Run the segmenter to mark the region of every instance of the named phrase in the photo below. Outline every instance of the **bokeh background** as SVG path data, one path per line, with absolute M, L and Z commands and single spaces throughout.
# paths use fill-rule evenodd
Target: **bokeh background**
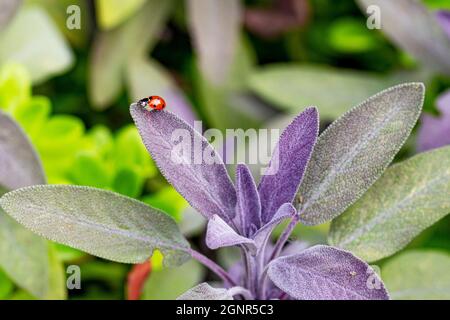
M 171 214 L 179 223 L 184 233 L 207 253 L 203 240 L 203 221 L 162 177 L 143 146 L 129 114 L 129 104 L 146 96 L 156 94 L 164 97 L 169 109 L 190 123 L 196 119 L 203 121 L 204 128 L 282 128 L 294 116 L 310 105 L 318 106 L 323 128 L 353 106 L 381 90 L 401 82 L 422 81 L 427 87 L 424 114 L 413 134 L 399 154 L 396 161 L 423 151 L 450 143 L 450 28 L 437 18 L 436 11 L 450 9 L 450 0 L 356 0 L 127 0 L 0 0 L 0 108 L 14 117 L 30 138 L 41 158 L 49 183 L 85 185 L 111 190 L 142 200 Z M 0 299 L 172 299 L 205 278 L 211 280 L 211 275 L 194 261 L 175 269 L 164 269 L 158 256 L 153 257 L 151 263 L 136 267 L 105 261 L 64 246 L 47 242 L 22 230 L 18 233 L 29 241 L 27 252 L 13 251 L 23 267 L 6 271 L 10 257 L 7 249 L 15 248 L 14 228 L 20 228 L 6 217 L 0 216 Z M 437 289 L 430 297 L 450 298 L 450 216 L 423 233 L 400 253 L 377 263 L 388 286 L 409 289 L 408 283 L 421 277 L 423 286 L 432 283 Z M 310 244 L 325 243 L 328 225 L 315 227 L 298 227 L 294 236 Z M 66 290 L 67 268 L 70 264 L 81 267 L 81 290 Z M 368 29 L 366 8 L 371 4 L 380 5 L 382 29 Z M 234 252 L 227 250 L 218 252 L 216 259 L 227 265 L 233 262 Z M 440 270 L 447 278 L 432 278 Z M 139 283 L 144 283 L 143 290 L 139 293 Z

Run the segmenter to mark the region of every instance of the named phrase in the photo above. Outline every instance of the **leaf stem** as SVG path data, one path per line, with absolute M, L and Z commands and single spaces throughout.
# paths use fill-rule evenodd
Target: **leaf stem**
M 247 300 L 254 300 L 254 298 L 251 292 L 243 287 L 236 286 L 229 289 L 228 292 L 231 296 L 240 295 L 241 295 Z
M 290 222 L 276 242 L 274 249 L 270 257 L 269 261 L 271 261 L 279 256 L 279 255 L 285 244 L 299 220 L 299 214 L 295 214 L 297 215 L 293 216 Z
M 197 251 L 191 248 L 189 250 L 190 256 L 204 265 L 220 277 L 223 281 L 231 286 L 236 286 L 236 282 L 232 280 L 230 276 L 223 268 L 213 261 L 204 255 Z

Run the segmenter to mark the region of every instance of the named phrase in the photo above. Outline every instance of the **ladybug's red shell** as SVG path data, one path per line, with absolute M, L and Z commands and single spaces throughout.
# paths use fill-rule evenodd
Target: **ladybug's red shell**
M 165 108 L 166 107 L 166 103 L 164 99 L 162 97 L 158 96 L 150 96 L 150 97 L 140 100 L 137 104 L 142 107 L 149 111 L 154 110 L 161 110 Z
M 166 103 L 164 99 L 162 97 L 158 96 L 150 96 L 148 99 L 148 103 L 147 103 L 150 108 L 156 110 L 161 110 L 165 108 L 166 107 Z

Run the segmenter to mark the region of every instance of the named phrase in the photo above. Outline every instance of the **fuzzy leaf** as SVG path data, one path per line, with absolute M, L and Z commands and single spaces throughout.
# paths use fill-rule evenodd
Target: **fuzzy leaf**
M 45 240 L 26 229 L 17 223 L 11 218 L 0 208 L 0 266 L 16 284 L 28 291 L 38 298 L 45 298 L 49 290 L 49 268 L 48 245 Z
M 437 99 L 437 107 L 440 112 L 440 116 L 436 117 L 428 114 L 423 114 L 417 140 L 417 149 L 421 152 L 440 147 L 450 144 L 450 90 L 448 90 Z
M 322 133 L 317 142 L 314 151 L 298 193 L 299 201 L 300 221 L 307 225 L 316 225 L 332 219 L 340 214 L 355 201 L 378 179 L 397 153 L 409 135 L 416 122 L 422 107 L 424 96 L 424 86 L 419 83 L 410 83 L 393 87 L 373 96 L 348 112 L 330 126 Z
M 421 154 L 388 168 L 381 178 L 372 186 L 366 194 L 343 214 L 334 220 L 331 226 L 329 237 L 330 244 L 346 249 L 351 251 L 366 261 L 375 261 L 390 255 L 400 250 L 422 231 L 436 222 L 450 212 L 450 146 Z
M 282 204 L 292 202 L 300 184 L 317 138 L 319 126 L 318 112 L 316 108 L 308 108 L 294 119 L 288 127 L 284 130 L 274 151 L 272 157 L 270 164 L 261 180 L 258 188 L 261 200 L 262 208 L 262 219 L 263 223 L 269 222 Z
M 399 46 L 406 51 L 436 71 L 450 74 L 450 40 L 439 25 L 433 13 L 428 11 L 426 7 L 418 0 L 357 0 L 365 13 L 368 6 L 375 6 L 379 8 L 381 17 L 381 30 Z
M 0 189 L 11 190 L 26 186 L 45 183 L 46 179 L 39 159 L 33 147 L 23 131 L 12 118 L 0 111 Z
M 390 299 L 383 284 L 371 267 L 363 261 L 354 256 L 350 253 L 333 247 L 319 245 L 307 249 L 298 254 L 279 258 L 273 261 L 269 264 L 268 275 L 275 285 L 288 294 L 298 300 L 379 300 Z
M 36 233 L 51 240 L 65 244 L 109 260 L 126 263 L 140 263 L 146 260 L 151 256 L 154 249 L 158 249 L 164 253 L 166 265 L 177 265 L 186 261 L 189 257 L 189 245 L 180 232 L 174 220 L 162 212 L 133 199 L 103 190 L 85 187 L 56 185 L 28 187 L 16 190 L 6 194 L 0 200 L 0 204 L 5 211 L 19 222 Z
M 240 235 L 234 230 L 223 220 L 219 216 L 215 215 L 209 219 L 207 228 L 206 243 L 209 248 L 213 249 L 217 249 L 223 247 L 233 246 L 238 245 L 244 245 L 248 247 L 251 251 L 255 252 L 256 248 L 253 240 L 246 238 Z
M 218 0 L 214 1 L 206 0 L 188 0 L 187 5 L 191 38 L 194 39 L 194 44 L 200 60 L 200 66 L 203 73 L 207 79 L 216 85 L 222 84 L 227 78 L 235 53 L 238 44 L 241 15 L 240 0 Z
M 261 205 L 259 195 L 254 180 L 248 167 L 244 164 L 238 164 L 236 168 L 236 190 L 239 215 L 244 236 L 252 236 L 256 230 L 258 230 L 261 226 Z
M 215 288 L 211 287 L 208 283 L 202 283 L 192 288 L 178 297 L 177 300 L 233 300 L 233 297 L 229 294 L 227 289 L 219 288 Z
M 384 264 L 381 271 L 385 283 L 391 295 L 392 299 L 407 300 L 411 299 L 416 300 L 423 300 L 450 299 L 450 263 L 450 256 L 448 253 L 435 250 L 409 250 L 391 259 Z
M 216 214 L 228 222 L 235 216 L 236 194 L 235 189 L 227 172 L 222 160 L 205 138 L 204 138 L 190 126 L 172 113 L 164 111 L 150 112 L 132 103 L 130 111 L 147 149 L 165 177 L 190 204 L 203 215 L 208 218 Z

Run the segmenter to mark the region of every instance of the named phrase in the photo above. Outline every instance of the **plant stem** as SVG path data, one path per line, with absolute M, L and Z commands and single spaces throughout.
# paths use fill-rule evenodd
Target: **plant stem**
M 277 241 L 273 251 L 270 257 L 269 261 L 271 261 L 279 256 L 280 253 L 293 230 L 297 224 L 299 220 L 299 214 L 296 214 L 291 220 L 290 222 L 281 235 Z
M 240 295 L 241 295 L 247 300 L 254 300 L 254 298 L 251 292 L 248 290 L 242 287 L 237 286 L 229 289 L 228 292 L 231 296 Z
M 223 268 L 213 261 L 199 252 L 193 249 L 189 249 L 189 252 L 192 257 L 204 265 L 220 277 L 224 282 L 231 286 L 236 286 L 235 280 L 234 282 L 229 275 Z

